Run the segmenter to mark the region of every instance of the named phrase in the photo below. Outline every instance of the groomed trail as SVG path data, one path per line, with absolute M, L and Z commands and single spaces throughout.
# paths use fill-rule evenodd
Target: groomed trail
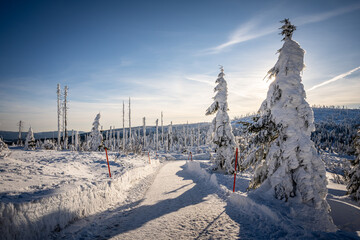
M 181 168 L 187 163 L 184 161 L 167 162 L 156 174 L 137 185 L 130 192 L 129 196 L 132 196 L 125 205 L 119 206 L 114 206 L 107 211 L 100 214 L 94 215 L 76 222 L 66 228 L 62 231 L 54 235 L 54 238 L 79 239 L 234 239 L 238 238 L 240 230 L 239 224 L 233 221 L 227 214 L 225 210 L 226 202 L 220 198 L 215 192 L 214 188 L 208 187 L 204 183 L 200 182 L 195 183 L 189 174 Z

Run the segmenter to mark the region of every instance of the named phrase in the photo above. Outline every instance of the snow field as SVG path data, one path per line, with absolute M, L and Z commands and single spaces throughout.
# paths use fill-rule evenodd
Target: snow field
M 44 155 L 49 154 L 49 151 L 25 152 L 15 151 L 11 159 L 1 159 L 0 166 L 1 185 L 0 206 L 0 225 L 1 239 L 46 239 L 50 232 L 60 230 L 73 221 L 104 210 L 114 204 L 125 200 L 127 196 L 127 191 L 132 185 L 156 171 L 161 163 L 157 160 L 152 160 L 150 165 L 147 157 L 131 157 L 121 158 L 114 161 L 115 154 L 110 154 L 110 165 L 113 178 L 109 180 L 105 157 L 105 153 L 90 153 L 82 154 L 67 152 L 60 152 L 52 151 L 48 160 L 53 162 L 44 164 Z M 25 186 L 21 187 L 21 181 L 15 183 L 16 188 L 11 189 L 12 181 L 9 179 L 17 179 L 25 171 L 32 184 L 38 181 L 42 183 L 44 179 L 50 180 L 39 186 L 33 185 L 27 186 L 24 180 Z M 42 166 L 49 171 L 33 171 L 34 166 Z M 16 165 L 17 172 L 9 171 Z
M 185 168 L 193 177 L 199 181 L 203 181 L 207 184 L 217 188 L 217 194 L 223 198 L 231 209 L 233 213 L 231 217 L 240 224 L 241 231 L 240 238 L 250 239 L 254 238 L 259 239 L 316 239 L 320 238 L 341 239 L 358 239 L 356 232 L 357 223 L 359 219 L 355 212 L 351 215 L 352 219 L 346 219 L 345 222 L 340 219 L 336 219 L 335 223 L 348 226 L 347 229 L 340 226 L 341 231 L 334 225 L 328 215 L 321 211 L 305 205 L 301 203 L 301 199 L 285 203 L 279 200 L 274 199 L 270 192 L 266 192 L 261 188 L 254 192 L 246 193 L 245 190 L 249 181 L 249 176 L 241 174 L 237 176 L 236 185 L 236 192 L 232 193 L 233 175 L 225 175 L 214 173 L 211 174 L 208 170 L 209 164 L 206 162 L 192 161 L 188 161 Z M 344 210 L 344 207 L 336 206 L 330 202 L 331 207 L 340 207 L 340 209 L 334 209 L 334 211 L 339 213 Z M 337 218 L 337 214 L 331 216 Z

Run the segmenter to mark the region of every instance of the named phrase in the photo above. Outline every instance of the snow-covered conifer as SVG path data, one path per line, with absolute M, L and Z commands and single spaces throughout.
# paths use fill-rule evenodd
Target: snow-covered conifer
M 8 150 L 8 145 L 4 142 L 2 138 L 0 138 L 0 152 L 2 152 L 4 150 Z
M 304 203 L 319 209 L 328 210 L 328 205 L 325 199 L 327 194 L 325 166 L 318 154 L 311 139 L 311 132 L 315 130 L 313 111 L 305 99 L 306 95 L 300 74 L 304 66 L 303 60 L 304 50 L 292 39 L 292 33 L 296 28 L 286 18 L 281 29 L 284 36 L 284 44 L 279 51 L 280 55 L 275 65 L 268 73 L 269 78 L 276 78 L 269 87 L 267 97 L 263 102 L 254 123 L 248 128 L 257 134 L 253 141 L 255 147 L 245 160 L 242 166 L 255 165 L 255 172 L 249 188 L 256 188 L 262 185 L 264 189 L 271 191 L 275 197 L 286 201 L 295 196 Z
M 101 146 L 102 146 L 103 138 L 103 137 L 99 129 L 100 125 L 99 121 L 101 116 L 100 117 L 100 113 L 99 112 L 94 120 L 92 130 L 89 137 L 89 146 L 90 150 L 94 151 L 98 151 Z
M 353 199 L 360 202 L 360 129 L 359 129 L 354 143 L 356 151 L 357 156 L 353 163 L 353 166 L 349 173 L 349 182 L 347 186 L 348 192 Z
M 4 158 L 10 155 L 12 153 L 9 150 L 8 145 L 4 142 L 2 138 L 0 136 L 0 158 Z
M 215 169 L 222 169 L 229 173 L 234 173 L 234 168 L 233 164 L 234 160 L 234 155 L 236 144 L 234 135 L 233 135 L 229 117 L 227 113 L 228 109 L 227 96 L 227 84 L 224 78 L 225 75 L 222 66 L 220 72 L 216 81 L 217 85 L 214 89 L 216 93 L 213 104 L 206 110 L 206 115 L 210 115 L 216 113 L 216 116 L 213 120 L 210 127 L 211 131 L 211 138 L 212 142 L 216 145 L 216 150 Z
M 27 150 L 34 150 L 36 145 L 36 144 L 32 128 L 30 127 L 28 132 L 26 138 L 24 149 Z

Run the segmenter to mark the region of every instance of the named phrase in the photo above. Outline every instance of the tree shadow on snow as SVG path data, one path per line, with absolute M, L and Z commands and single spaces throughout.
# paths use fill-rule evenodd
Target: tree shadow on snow
M 204 201 L 204 198 L 213 193 L 215 189 L 206 187 L 206 186 L 195 183 L 194 187 L 188 190 L 176 198 L 163 200 L 153 205 L 143 205 L 129 209 L 124 211 L 124 206 L 111 211 L 111 218 L 117 220 L 112 222 L 107 218 L 101 218 L 105 213 L 101 213 L 91 216 L 92 220 L 98 218 L 95 223 L 99 226 L 105 226 L 106 230 L 105 238 L 110 238 L 139 228 L 151 221 L 191 205 L 195 205 Z M 182 170 L 176 173 L 177 175 L 185 180 L 194 180 L 186 171 Z M 183 186 L 168 193 L 175 192 L 183 188 Z M 84 233 L 86 236 L 86 228 L 90 226 L 86 226 L 84 229 Z M 136 204 L 140 205 L 141 201 Z
M 297 213 L 293 218 L 289 212 L 291 208 L 279 200 L 268 200 L 253 196 L 238 196 L 240 200 L 234 203 L 230 200 L 231 196 L 227 201 L 226 212 L 231 219 L 239 224 L 240 228 L 239 238 L 242 239 L 360 239 L 354 231 L 356 230 L 352 226 L 360 227 L 359 221 L 351 222 L 351 226 L 346 226 L 335 232 L 312 231 L 307 229 L 303 226 L 301 218 L 297 219 L 298 215 Z M 347 213 L 341 212 L 340 214 L 345 218 L 351 214 L 360 214 L 355 212 L 350 213 L 350 206 L 342 205 L 343 208 L 337 207 L 337 209 L 347 210 Z M 343 204 L 345 203 L 331 201 L 327 200 L 332 208 L 336 204 Z M 307 216 L 303 221 L 308 221 L 314 216 Z M 275 214 L 269 214 L 270 211 L 276 214 L 276 217 L 271 217 Z M 299 208 L 297 211 L 301 211 Z

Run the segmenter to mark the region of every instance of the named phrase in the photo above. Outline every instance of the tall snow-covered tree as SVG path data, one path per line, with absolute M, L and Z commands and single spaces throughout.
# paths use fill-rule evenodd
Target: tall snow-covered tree
M 22 146 L 22 130 L 24 122 L 20 120 L 18 124 L 19 128 L 18 142 L 16 143 L 20 146 Z
M 74 147 L 76 151 L 79 151 L 79 136 L 78 131 L 75 131 L 75 141 L 74 139 L 75 143 L 74 141 Z
M 292 25 L 289 20 L 280 21 L 285 24 L 281 27 L 284 43 L 279 51 L 280 55 L 275 65 L 268 73 L 269 78 L 276 78 L 269 87 L 267 97 L 263 102 L 253 124 L 248 128 L 257 134 L 253 140 L 255 147 L 243 163 L 243 168 L 255 164 L 255 172 L 249 188 L 256 188 L 262 185 L 264 189 L 271 191 L 276 198 L 286 201 L 297 196 L 302 202 L 315 208 L 327 210 L 328 205 L 325 199 L 327 192 L 327 184 L 325 166 L 318 154 L 311 139 L 311 132 L 315 130 L 313 111 L 305 99 L 306 95 L 300 74 L 304 66 L 303 60 L 304 56 L 304 51 L 296 41 L 292 40 L 292 34 L 296 27 Z
M 356 151 L 357 156 L 353 163 L 353 166 L 349 173 L 349 182 L 347 186 L 348 192 L 349 195 L 355 200 L 359 202 L 360 202 L 360 129 L 358 129 L 357 136 L 354 143 Z
M 221 67 L 221 71 L 218 76 L 214 90 L 216 93 L 213 104 L 206 110 L 206 115 L 210 115 L 216 113 L 216 116 L 213 120 L 210 127 L 211 131 L 211 140 L 216 146 L 216 157 L 214 161 L 215 165 L 215 169 L 220 169 L 224 170 L 228 173 L 234 173 L 234 155 L 236 144 L 234 135 L 233 135 L 229 117 L 227 113 L 228 109 L 227 96 L 227 83 L 224 78 L 225 74 L 224 73 L 223 67 Z
M 0 152 L 2 152 L 4 150 L 8 150 L 8 145 L 4 142 L 2 138 L 0 138 Z
M 27 150 L 34 150 L 36 146 L 36 144 L 32 128 L 30 127 L 28 132 L 26 138 L 24 149 Z
M 103 141 L 103 137 L 99 129 L 100 125 L 99 121 L 101 116 L 100 113 L 98 113 L 94 120 L 92 130 L 89 137 L 89 146 L 90 150 L 94 151 L 98 151 L 101 146 L 102 146 Z

